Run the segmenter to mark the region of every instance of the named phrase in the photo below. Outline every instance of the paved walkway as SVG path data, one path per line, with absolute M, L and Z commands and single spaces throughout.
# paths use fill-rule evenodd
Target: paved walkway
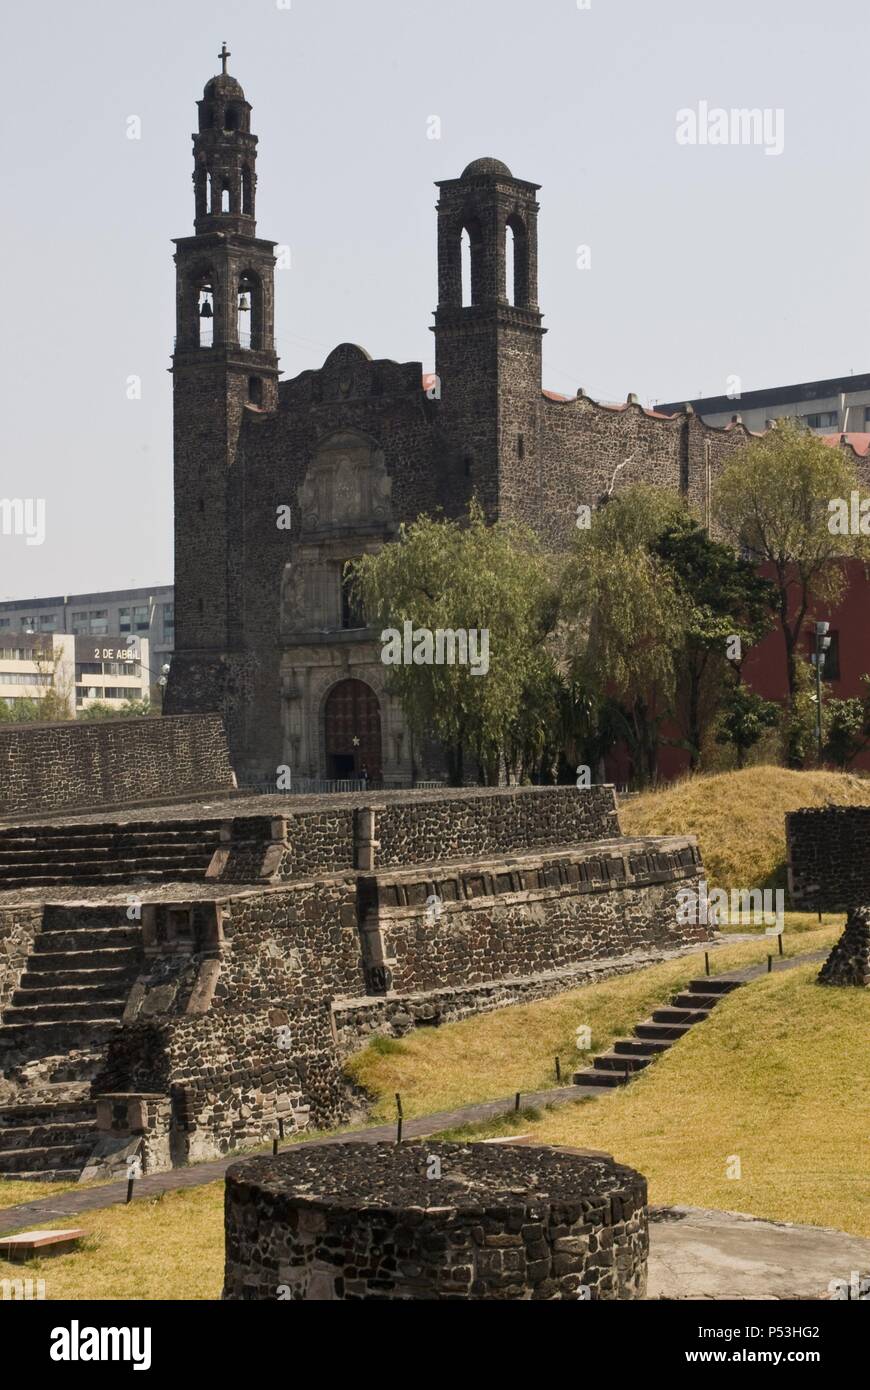
M 104 1209 L 126 1201 L 127 1181 L 122 1181 L 71 1191 L 0 1210 L 0 1235 L 9 1234 L 26 1227 L 47 1222 L 67 1221 L 86 1211 Z M 515 1097 L 477 1103 L 404 1121 L 403 1138 L 420 1138 L 470 1124 L 478 1124 L 512 1112 L 516 1104 Z M 135 1183 L 134 1200 L 152 1198 L 165 1192 L 202 1186 L 220 1179 L 231 1164 L 256 1154 L 236 1153 L 217 1160 L 147 1176 Z M 601 1097 L 602 1088 L 571 1085 L 520 1096 L 522 1109 L 567 1104 L 587 1096 Z M 387 1142 L 396 1139 L 396 1123 L 342 1133 L 306 1142 L 318 1146 L 354 1142 L 370 1143 Z M 823 950 L 788 958 L 774 957 L 773 968 L 776 973 L 828 958 L 829 950 Z M 759 978 L 768 972 L 765 963 L 716 976 L 745 982 Z
M 648 1299 L 734 1300 L 812 1300 L 838 1297 L 855 1299 L 870 1293 L 870 1240 L 827 1229 L 761 1221 L 741 1214 L 684 1207 L 651 1208 Z

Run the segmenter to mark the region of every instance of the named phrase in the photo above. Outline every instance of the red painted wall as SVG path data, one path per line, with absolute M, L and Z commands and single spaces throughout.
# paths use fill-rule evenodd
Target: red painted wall
M 831 696 L 846 699 L 866 693 L 859 680 L 864 673 L 870 674 L 870 571 L 861 561 L 848 561 L 848 586 L 841 602 L 832 606 L 817 602 L 807 618 L 802 650 L 808 662 L 811 649 L 810 634 L 816 621 L 828 621 L 839 639 L 839 678 L 825 681 L 825 688 Z M 757 693 L 767 699 L 784 703 L 787 696 L 785 645 L 779 623 L 747 656 L 743 669 L 744 678 Z M 688 755 L 681 749 L 663 747 L 659 754 L 659 774 L 662 781 L 670 780 L 688 771 Z M 619 785 L 626 785 L 630 779 L 630 765 L 625 749 L 618 749 L 607 759 L 607 777 Z M 851 768 L 870 770 L 870 749 L 852 763 Z M 761 572 L 765 577 L 772 577 L 772 567 L 762 565 Z M 666 737 L 678 737 L 678 731 L 673 728 L 666 728 Z M 797 592 L 793 591 L 792 616 L 796 608 Z

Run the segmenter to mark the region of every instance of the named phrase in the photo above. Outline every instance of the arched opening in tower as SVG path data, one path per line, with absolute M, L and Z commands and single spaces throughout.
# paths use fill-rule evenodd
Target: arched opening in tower
M 201 277 L 196 287 L 196 315 L 195 322 L 198 346 L 210 348 L 214 345 L 214 337 L 215 311 L 213 287 L 211 277 Z
M 461 234 L 461 302 L 463 307 L 472 305 L 472 253 L 470 233 L 464 227 Z

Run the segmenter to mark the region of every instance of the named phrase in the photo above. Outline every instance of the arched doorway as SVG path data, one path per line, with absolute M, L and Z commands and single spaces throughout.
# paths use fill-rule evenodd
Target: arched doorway
M 333 687 L 328 695 L 325 706 L 325 736 L 327 775 L 330 779 L 360 779 L 365 774 L 370 782 L 379 782 L 382 776 L 381 718 L 378 698 L 372 689 L 363 682 L 355 679 L 346 679 Z

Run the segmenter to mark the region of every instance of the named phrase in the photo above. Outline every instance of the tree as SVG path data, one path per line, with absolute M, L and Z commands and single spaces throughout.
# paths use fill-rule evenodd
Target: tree
M 682 716 L 692 771 L 698 768 L 705 729 L 715 717 L 729 684 L 728 658 L 739 675 L 742 657 L 732 656 L 728 649 L 737 640 L 741 652 L 758 642 L 774 623 L 776 592 L 773 584 L 759 576 L 751 563 L 737 555 L 731 546 L 712 540 L 704 528 L 691 516 L 683 513 L 655 542 L 654 551 L 666 564 L 685 603 L 688 617 L 678 675 L 678 713 Z
M 103 701 L 95 701 L 86 707 L 82 707 L 78 715 L 80 721 L 90 722 L 137 717 L 152 717 L 160 713 L 151 705 L 149 700 L 129 700 L 118 706 L 113 706 Z
M 859 488 L 855 471 L 841 452 L 792 420 L 785 419 L 735 454 L 718 481 L 714 503 L 716 520 L 732 544 L 772 568 L 777 595 L 776 610 L 784 642 L 789 701 L 793 705 L 798 694 L 799 644 L 806 618 L 817 603 L 837 604 L 846 585 L 845 558 L 866 552 L 867 537 L 837 534 L 830 526 L 832 501 L 849 498 Z
M 476 632 L 488 642 L 486 669 L 474 674 L 471 664 L 437 664 L 422 637 L 413 661 L 390 665 L 388 684 L 401 703 L 409 725 L 419 738 L 435 738 L 444 746 L 451 784 L 462 785 L 470 757 L 475 759 L 485 780 L 497 780 L 501 763 L 516 776 L 529 776 L 552 740 L 557 717 L 555 661 L 548 640 L 556 620 L 557 604 L 549 563 L 532 531 L 509 522 L 487 526 L 482 510 L 475 501 L 462 521 L 420 517 L 411 525 L 401 527 L 397 541 L 347 567 L 353 597 L 363 606 L 369 623 L 382 627 L 385 665 L 392 633 L 403 634 L 406 622 L 416 634 Z
M 795 669 L 795 690 L 782 722 L 783 738 L 783 757 L 788 766 L 797 769 L 803 768 L 815 749 L 817 740 L 817 714 L 815 680 L 810 666 L 804 661 L 798 660 Z
M 625 739 L 638 778 L 643 784 L 656 781 L 661 725 L 673 710 L 678 658 L 689 616 L 688 606 L 667 564 L 655 551 L 656 540 L 670 527 L 679 524 L 685 513 L 681 498 L 664 490 L 638 484 L 619 493 L 596 513 L 591 529 L 579 534 L 563 580 L 562 605 L 571 675 L 579 690 L 594 701 L 600 718 L 607 720 L 613 736 Z
M 732 744 L 736 751 L 738 768 L 744 767 L 748 751 L 759 741 L 765 730 L 776 726 L 780 719 L 781 711 L 777 705 L 763 699 L 741 683 L 735 681 L 725 701 L 715 742 L 723 745 Z
M 844 771 L 858 755 L 870 747 L 870 676 L 865 674 L 861 679 L 866 692 L 863 696 L 846 699 L 831 698 L 824 704 L 824 724 L 825 730 L 824 757 Z

